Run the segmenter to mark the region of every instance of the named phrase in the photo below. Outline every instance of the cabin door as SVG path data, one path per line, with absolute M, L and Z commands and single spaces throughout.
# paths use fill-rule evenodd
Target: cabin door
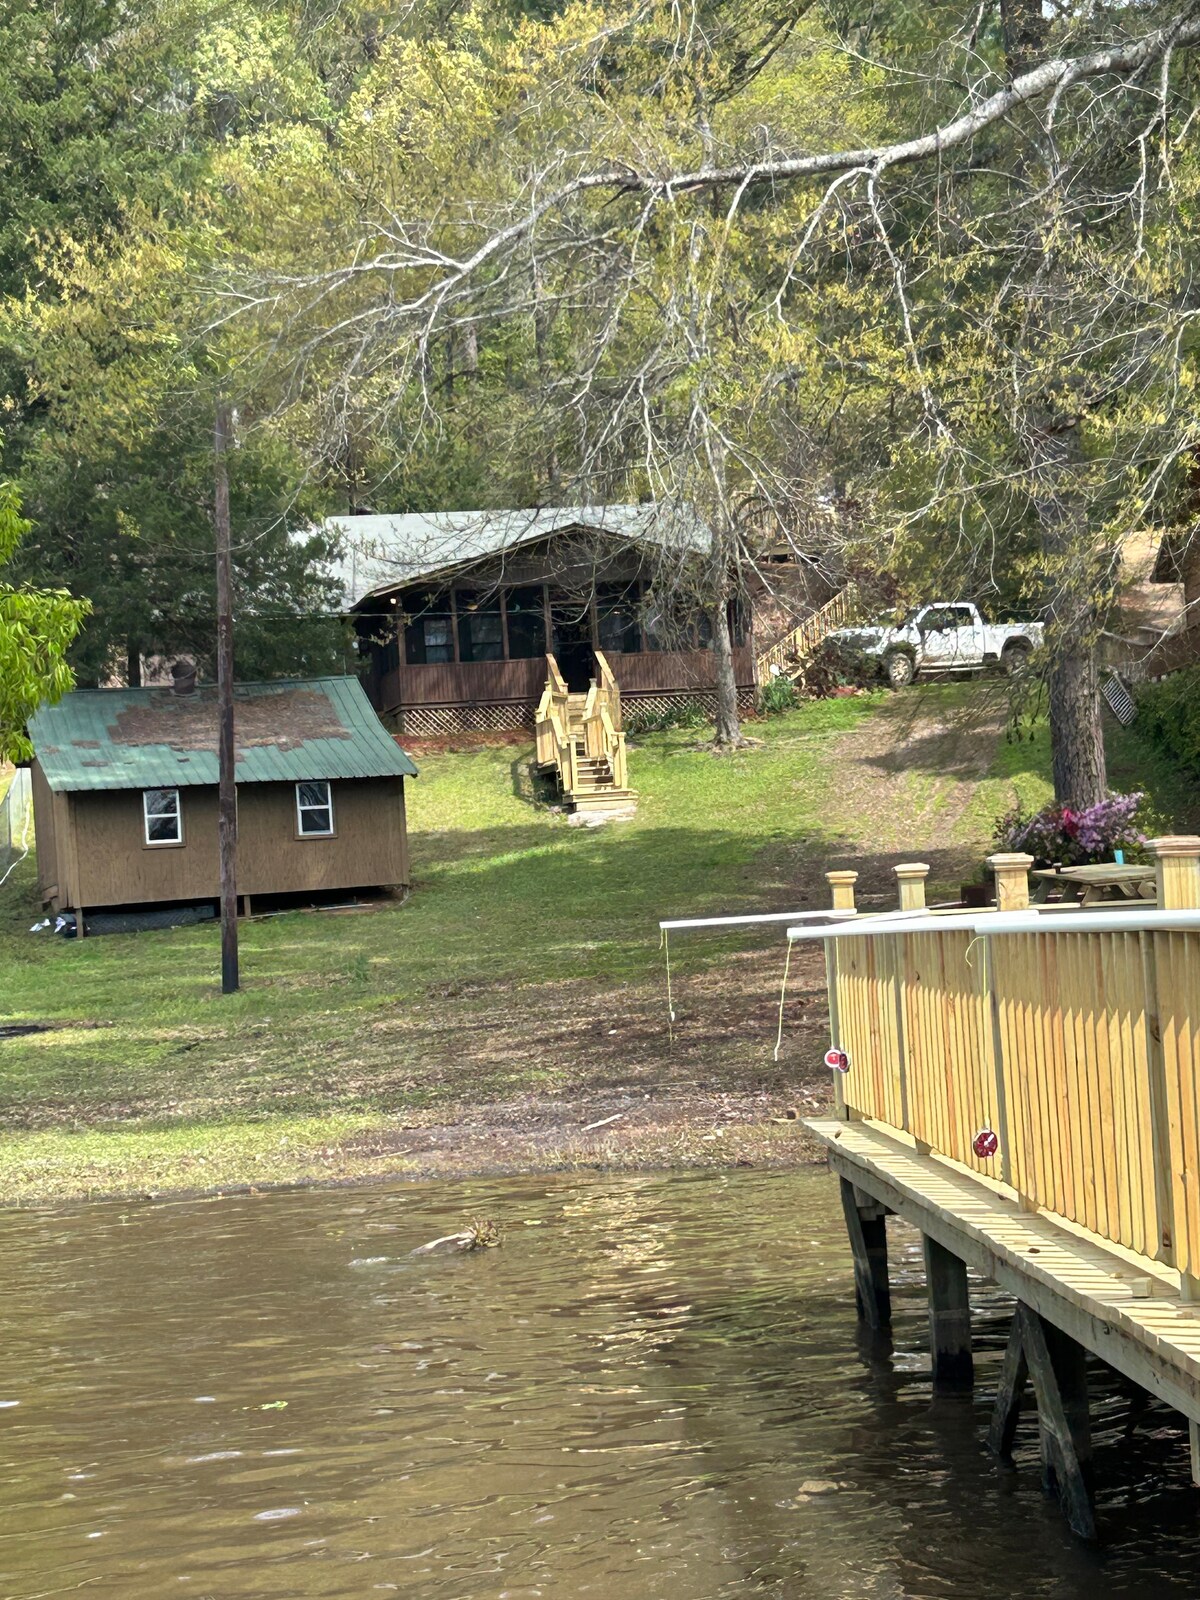
M 578 604 L 565 603 L 561 605 L 552 605 L 551 613 L 552 629 L 552 650 L 569 690 L 573 693 L 586 693 L 595 674 L 595 665 L 592 641 L 590 608 L 581 609 Z

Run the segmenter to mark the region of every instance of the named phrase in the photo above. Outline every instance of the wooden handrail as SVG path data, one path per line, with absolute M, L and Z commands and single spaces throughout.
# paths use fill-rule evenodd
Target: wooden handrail
M 605 693 L 612 711 L 612 718 L 615 728 L 619 729 L 623 726 L 621 710 L 621 699 L 619 685 L 604 653 L 597 649 L 594 653 L 598 671 L 598 685 Z
M 548 688 L 552 690 L 554 694 L 565 698 L 568 694 L 568 686 L 560 670 L 556 659 L 553 654 L 548 653 L 546 657 L 548 668 Z
M 830 633 L 848 619 L 854 598 L 853 587 L 848 585 L 756 657 L 756 675 L 760 687 L 770 681 L 772 666 L 778 667 L 781 673 L 785 673 L 788 667 L 808 654 Z
M 1179 1269 L 1187 1298 L 1200 1298 L 1200 1026 L 1200 884 L 1200 839 L 1157 840 L 1161 908 L 1057 913 L 1042 911 L 864 917 L 830 929 L 795 929 L 796 936 L 826 938 L 834 1046 L 850 1059 L 837 1084 L 842 1115 L 872 1119 L 907 1133 L 919 1146 L 1006 1185 L 1023 1206 L 1061 1215 L 1100 1239 Z

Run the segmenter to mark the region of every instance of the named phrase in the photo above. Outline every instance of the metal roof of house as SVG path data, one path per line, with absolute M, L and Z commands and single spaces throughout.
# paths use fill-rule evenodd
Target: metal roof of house
M 215 785 L 218 781 L 216 689 L 202 686 L 188 696 L 157 688 L 83 690 L 67 694 L 55 705 L 43 705 L 28 725 L 38 761 L 52 790 L 79 791 Z M 238 685 L 235 689 L 236 780 L 240 784 L 416 775 L 417 767 L 382 726 L 358 680 L 349 676 Z
M 575 530 L 667 546 L 706 549 L 709 536 L 701 523 L 685 514 L 652 504 L 561 507 L 536 510 L 487 510 L 386 515 L 366 514 L 329 517 L 323 526 L 341 536 L 345 552 L 332 568 L 344 585 L 347 606 L 354 607 L 367 598 L 402 584 L 433 577 L 477 560 L 500 555 L 558 533 Z

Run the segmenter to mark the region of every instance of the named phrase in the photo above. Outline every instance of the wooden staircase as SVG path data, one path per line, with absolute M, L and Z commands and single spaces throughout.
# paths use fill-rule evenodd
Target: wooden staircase
M 756 658 L 756 679 L 760 689 L 779 675 L 794 681 L 803 669 L 806 659 L 829 634 L 844 625 L 851 615 L 854 599 L 853 587 L 848 585 L 777 640 Z
M 603 653 L 596 652 L 599 675 L 585 695 L 569 692 L 553 655 L 548 656 L 548 679 L 536 714 L 538 766 L 553 771 L 567 812 L 594 817 L 631 813 L 637 801 L 637 792 L 628 787 L 625 735 L 620 725 L 620 692 Z

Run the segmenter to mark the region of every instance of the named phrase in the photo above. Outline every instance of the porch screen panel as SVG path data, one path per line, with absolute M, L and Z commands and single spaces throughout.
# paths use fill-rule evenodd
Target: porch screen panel
M 409 664 L 427 664 L 450 663 L 454 661 L 453 621 L 449 594 L 427 592 L 413 595 L 406 600 L 405 653 Z
M 628 585 L 599 585 L 596 592 L 599 644 L 601 651 L 616 653 L 638 653 L 642 648 L 639 614 L 639 586 L 635 583 Z
M 544 655 L 547 651 L 544 589 L 539 585 L 510 589 L 506 596 L 507 627 L 510 659 L 530 659 Z
M 710 620 L 707 615 L 695 607 L 679 602 L 663 603 L 648 595 L 641 608 L 642 627 L 646 650 L 666 652 L 706 649 L 711 643 L 712 636 Z
M 456 598 L 458 626 L 459 658 L 462 662 L 494 661 L 504 659 L 500 593 L 479 594 L 468 591 L 458 591 Z

